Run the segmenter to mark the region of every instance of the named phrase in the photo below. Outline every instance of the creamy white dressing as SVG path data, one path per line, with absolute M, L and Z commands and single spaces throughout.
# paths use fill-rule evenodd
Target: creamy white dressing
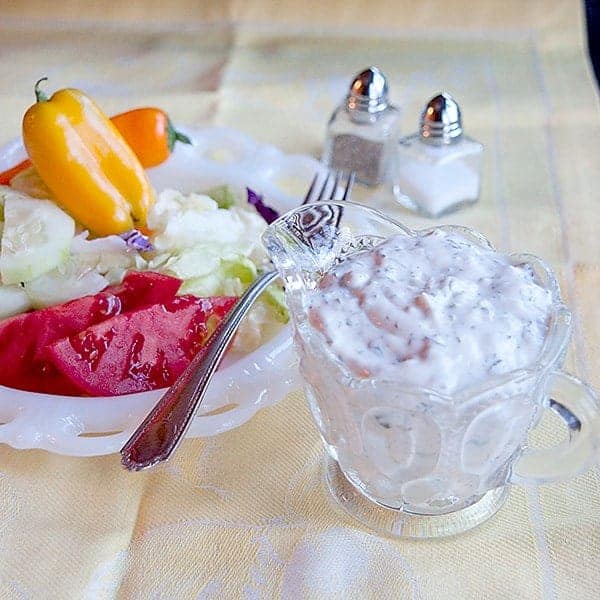
M 358 378 L 377 377 L 451 393 L 483 381 L 490 376 L 529 366 L 539 357 L 547 331 L 552 298 L 550 292 L 538 285 L 530 268 L 511 265 L 507 256 L 479 246 L 456 233 L 437 229 L 426 235 L 398 235 L 390 238 L 372 250 L 361 252 L 348 257 L 323 278 L 309 299 L 309 317 L 311 325 L 321 332 L 330 348 Z

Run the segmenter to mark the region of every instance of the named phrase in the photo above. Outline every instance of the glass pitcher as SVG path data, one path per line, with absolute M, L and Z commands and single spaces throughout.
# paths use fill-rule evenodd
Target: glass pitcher
M 571 331 L 571 313 L 561 300 L 559 288 L 552 271 L 539 259 L 530 255 L 510 255 L 513 265 L 530 265 L 540 286 L 550 291 L 553 299 L 549 329 L 537 362 L 526 368 L 489 377 L 485 382 L 449 395 L 383 378 L 357 379 L 331 351 L 320 333 L 310 325 L 307 313 L 308 296 L 325 273 L 348 254 L 375 246 L 391 235 L 415 235 L 414 231 L 372 209 L 354 203 L 307 204 L 290 212 L 269 226 L 262 239 L 285 284 L 286 298 L 292 317 L 295 345 L 310 407 L 328 453 L 327 482 L 332 493 L 344 508 L 367 525 L 387 535 L 409 537 L 437 537 L 463 532 L 486 520 L 500 508 L 511 484 L 544 483 L 575 477 L 595 461 L 600 443 L 600 407 L 594 392 L 582 382 L 561 370 Z M 548 409 L 554 410 L 564 421 L 570 433 L 568 441 L 547 449 L 527 448 L 527 436 Z M 487 248 L 493 247 L 482 235 L 465 227 L 444 226 Z

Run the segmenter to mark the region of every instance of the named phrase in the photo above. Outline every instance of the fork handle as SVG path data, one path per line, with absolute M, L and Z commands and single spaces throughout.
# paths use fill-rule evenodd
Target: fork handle
M 168 459 L 181 441 L 199 405 L 202 401 L 211 380 L 242 320 L 264 290 L 279 276 L 275 270 L 264 273 L 252 283 L 216 329 L 204 350 L 198 353 L 175 383 L 168 389 L 121 450 L 121 463 L 129 470 L 136 471 L 148 468 Z

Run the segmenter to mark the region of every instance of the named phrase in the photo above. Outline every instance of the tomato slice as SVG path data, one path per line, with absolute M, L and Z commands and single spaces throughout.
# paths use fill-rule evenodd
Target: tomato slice
M 215 327 L 236 302 L 238 298 L 230 297 L 197 298 L 192 296 L 182 296 L 162 304 L 157 304 L 118 315 L 90 327 L 74 336 L 57 341 L 46 349 L 45 356 L 62 375 L 87 394 L 95 396 L 111 396 L 162 388 L 171 385 L 183 371 L 195 355 L 202 350 Z
M 181 284 L 179 279 L 151 272 L 130 272 L 121 285 L 110 287 L 93 296 L 87 296 L 64 304 L 19 315 L 0 322 L 0 384 L 22 390 L 69 395 L 79 394 L 83 391 L 53 366 L 45 357 L 45 348 L 60 339 L 72 336 L 91 326 L 129 310 L 172 300 Z

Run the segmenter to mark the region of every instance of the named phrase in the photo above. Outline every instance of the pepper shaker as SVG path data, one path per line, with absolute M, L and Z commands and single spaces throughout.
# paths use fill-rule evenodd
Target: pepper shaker
M 421 116 L 419 131 L 400 140 L 394 177 L 393 191 L 397 201 L 407 208 L 429 217 L 437 217 L 452 212 L 465 205 L 474 203 L 478 200 L 480 188 L 480 170 L 483 145 L 463 134 L 461 110 L 452 96 L 446 93 L 442 93 L 429 100 Z
M 398 141 L 398 124 L 400 113 L 396 107 L 389 103 L 387 79 L 377 67 L 369 67 L 355 77 L 344 101 L 334 111 L 329 122 L 322 160 L 331 169 L 355 173 L 357 181 L 370 186 L 381 184 L 390 177 L 390 170 Z

